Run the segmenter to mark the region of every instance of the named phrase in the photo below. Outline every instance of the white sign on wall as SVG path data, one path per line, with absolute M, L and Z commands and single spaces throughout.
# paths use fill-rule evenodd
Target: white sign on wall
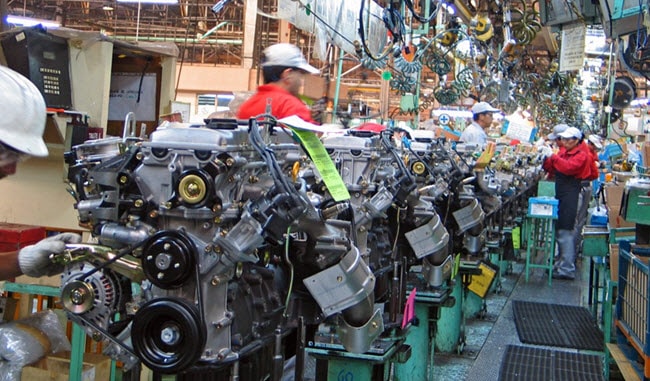
M 565 25 L 562 30 L 560 57 L 560 63 L 559 68 L 560 72 L 578 70 L 582 70 L 584 63 L 585 49 L 586 27 L 582 22 L 574 24 Z
M 157 121 L 156 110 L 156 73 L 145 73 L 143 77 L 141 73 L 121 72 L 112 73 L 111 80 L 108 116 L 108 120 L 116 121 L 125 119 L 128 112 L 135 112 L 135 121 Z
M 505 120 L 503 126 L 506 130 L 505 135 L 509 138 L 527 142 L 531 142 L 534 137 L 536 133 L 536 129 L 534 126 L 516 121 Z
M 174 113 L 178 112 L 181 113 L 182 119 L 183 122 L 188 123 L 190 120 L 191 108 L 191 104 L 188 102 L 182 102 L 172 101 L 171 104 L 171 112 Z

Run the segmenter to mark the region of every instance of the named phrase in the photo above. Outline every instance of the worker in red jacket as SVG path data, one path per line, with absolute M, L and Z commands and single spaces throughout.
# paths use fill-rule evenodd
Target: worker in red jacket
M 588 153 L 590 154 L 590 160 L 588 164 L 590 171 L 590 175 L 581 182 L 581 191 L 578 204 L 576 220 L 574 231 L 575 241 L 577 254 L 579 257 L 582 253 L 582 244 L 583 240 L 582 229 L 587 223 L 589 205 L 593 195 L 593 191 L 592 182 L 600 177 L 598 153 L 602 147 L 600 136 L 592 134 L 580 144 L 586 145 Z
M 557 279 L 575 279 L 575 262 L 576 254 L 574 230 L 576 220 L 578 203 L 583 180 L 588 178 L 591 173 L 590 161 L 591 157 L 586 145 L 582 143 L 582 132 L 574 127 L 569 127 L 563 132 L 559 134 L 564 149 L 557 153 L 545 159 L 542 168 L 555 178 L 555 197 L 559 200 L 558 213 L 558 219 L 556 223 L 556 234 L 559 252 L 558 259 L 554 266 L 553 277 Z
M 18 163 L 32 156 L 43 157 L 48 155 L 48 150 L 42 138 L 46 120 L 46 106 L 43 97 L 35 85 L 22 75 L 4 66 L 0 66 L 0 134 L 0 178 L 15 174 Z M 64 252 L 66 243 L 78 243 L 82 240 L 79 235 L 72 233 L 63 233 L 58 235 L 46 238 L 35 244 L 23 248 L 17 251 L 0 252 L 0 280 L 7 280 L 23 274 L 34 277 L 57 274 L 63 270 L 63 265 L 55 264 L 50 260 L 50 255 Z
M 261 64 L 264 84 L 259 86 L 256 93 L 242 104 L 237 113 L 237 119 L 247 119 L 256 117 L 267 113 L 267 106 L 270 102 L 270 114 L 278 119 L 295 115 L 308 122 L 316 124 L 311 115 L 311 111 L 303 101 L 297 98 L 306 74 L 318 74 L 320 70 L 308 64 L 299 48 L 294 45 L 286 43 L 280 43 L 268 47 L 263 51 L 264 56 Z

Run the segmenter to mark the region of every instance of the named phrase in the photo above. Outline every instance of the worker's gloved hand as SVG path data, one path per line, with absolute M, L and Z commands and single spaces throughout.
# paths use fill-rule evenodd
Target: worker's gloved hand
M 18 256 L 18 260 L 21 271 L 26 275 L 33 277 L 50 276 L 57 274 L 63 271 L 63 265 L 52 262 L 50 258 L 50 254 L 61 254 L 65 249 L 66 243 L 81 243 L 81 236 L 74 233 L 63 233 L 58 235 L 46 238 L 35 244 L 26 247 L 20 250 Z
M 538 147 L 538 152 L 544 157 L 550 157 L 554 153 L 552 148 L 547 146 L 542 146 Z
M 553 168 L 555 159 L 556 159 L 556 155 L 553 154 L 553 155 L 548 156 L 543 158 L 543 162 L 542 167 L 544 170 L 550 170 Z

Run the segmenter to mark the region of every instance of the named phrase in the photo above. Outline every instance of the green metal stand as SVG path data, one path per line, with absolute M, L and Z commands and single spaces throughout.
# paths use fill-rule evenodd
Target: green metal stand
M 600 302 L 600 295 L 605 293 L 606 282 L 608 277 L 606 257 L 608 256 L 609 250 L 608 244 L 609 234 L 607 227 L 603 226 L 594 226 L 588 225 L 583 227 L 582 231 L 583 241 L 583 256 L 589 260 L 589 278 L 588 301 L 594 318 L 598 319 L 598 306 Z
M 604 348 L 604 369 L 603 371 L 605 380 L 609 380 L 610 370 L 610 364 L 612 361 L 612 357 L 606 345 L 612 341 L 611 335 L 613 326 L 613 301 L 614 289 L 618 286 L 618 282 L 610 280 L 608 276 L 606 282 L 607 286 L 606 291 L 603 295 L 603 318 Z
M 371 380 L 372 376 L 373 364 L 361 360 L 351 359 L 331 359 L 328 361 L 327 378 L 328 381 L 348 380 Z
M 552 273 L 554 264 L 555 240 L 555 218 L 547 217 L 527 217 L 527 249 L 526 254 L 525 277 L 527 283 L 529 279 L 529 272 L 531 268 L 542 268 L 548 270 L 548 284 L 551 285 L 552 281 Z M 541 256 L 541 261 L 537 258 Z
M 418 326 L 411 326 L 404 344 L 411 346 L 411 358 L 405 363 L 395 363 L 394 370 L 394 381 L 400 381 L 423 380 L 432 380 L 432 374 L 434 351 L 434 347 L 429 326 L 429 304 L 423 303 L 415 303 L 415 314 L 419 322 Z
M 465 340 L 461 336 L 462 314 L 463 296 L 462 283 L 460 273 L 453 279 L 454 284 L 451 295 L 455 300 L 455 304 L 448 308 L 443 308 L 440 312 L 440 316 L 436 323 L 437 324 L 434 342 L 436 351 L 444 353 L 450 353 L 458 350 L 461 340 Z
M 474 318 L 479 317 L 486 312 L 486 307 L 485 300 L 473 292 L 468 290 L 467 290 L 464 297 L 463 304 L 463 313 L 465 319 L 470 319 Z
M 314 357 L 317 361 L 317 374 L 326 374 L 325 379 L 317 377 L 318 380 L 328 381 L 353 380 L 375 380 L 379 381 L 388 380 L 389 368 L 390 361 L 397 355 L 399 347 L 396 343 L 391 343 L 382 354 L 368 352 L 360 354 L 324 347 L 309 347 L 305 349 L 308 354 Z M 321 373 L 318 369 L 318 363 L 322 363 L 327 369 Z M 380 371 L 381 375 L 377 374 Z

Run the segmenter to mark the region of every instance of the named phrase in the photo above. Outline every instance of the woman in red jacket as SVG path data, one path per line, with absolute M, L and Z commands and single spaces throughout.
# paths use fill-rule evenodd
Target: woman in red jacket
M 555 183 L 555 197 L 559 200 L 558 213 L 558 219 L 556 225 L 556 234 L 559 251 L 559 258 L 554 265 L 553 277 L 557 279 L 575 279 L 575 259 L 576 255 L 574 229 L 576 219 L 578 203 L 583 179 L 587 179 L 591 173 L 591 168 L 589 164 L 591 160 L 591 156 L 586 145 L 582 143 L 582 132 L 575 127 L 571 127 L 559 134 L 564 149 L 546 159 L 543 164 L 543 169 L 556 178 Z
M 582 230 L 587 222 L 589 204 L 593 196 L 592 181 L 598 179 L 600 174 L 599 169 L 599 163 L 598 152 L 602 147 L 601 138 L 597 135 L 592 134 L 580 144 L 586 145 L 590 156 L 589 166 L 590 172 L 589 176 L 582 181 L 581 193 L 579 199 L 576 221 L 574 232 L 577 254 L 579 257 L 582 253 L 582 245 L 583 241 Z

